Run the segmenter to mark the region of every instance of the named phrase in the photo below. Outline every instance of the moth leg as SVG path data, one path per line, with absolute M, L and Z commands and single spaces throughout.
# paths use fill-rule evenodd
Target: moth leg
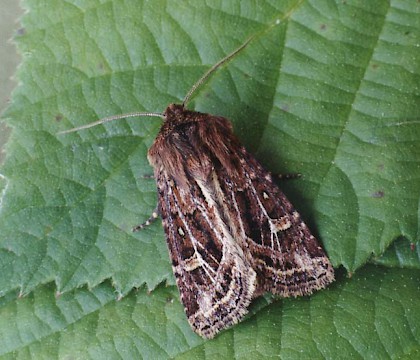
M 133 227 L 132 231 L 134 232 L 139 231 L 150 225 L 159 217 L 158 208 L 156 207 L 149 218 L 143 223 L 134 227 Z
M 146 175 L 142 175 L 141 178 L 144 179 L 154 179 L 154 175 L 152 174 L 144 174 Z
M 301 177 L 302 175 L 299 173 L 288 173 L 286 174 L 275 174 L 275 176 L 277 179 L 284 180 L 296 179 Z

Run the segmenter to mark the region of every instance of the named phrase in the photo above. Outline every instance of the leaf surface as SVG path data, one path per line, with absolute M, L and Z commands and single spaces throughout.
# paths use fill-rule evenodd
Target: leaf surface
M 110 358 L 166 357 L 209 358 L 234 355 L 240 358 L 274 356 L 293 358 L 303 353 L 319 358 L 334 358 L 348 352 L 350 358 L 375 356 L 415 358 L 419 353 L 417 330 L 413 322 L 420 313 L 413 300 L 418 296 L 418 269 L 420 146 L 420 6 L 417 1 L 288 1 L 278 2 L 108 1 L 78 1 L 26 0 L 27 13 L 22 20 L 23 29 L 15 38 L 24 59 L 17 74 L 21 82 L 4 117 L 13 130 L 6 149 L 6 159 L 0 170 L 0 310 L 3 314 L 3 356 L 28 358 L 35 354 L 62 358 L 73 350 L 83 357 L 100 358 L 108 350 Z M 255 37 L 248 47 L 217 72 L 196 92 L 188 108 L 229 117 L 240 140 L 273 173 L 302 173 L 300 179 L 279 184 L 324 245 L 335 267 L 342 266 L 355 277 L 348 279 L 340 272 L 334 287 L 307 299 L 292 299 L 272 303 L 270 296 L 257 301 L 248 320 L 207 343 L 193 335 L 187 324 L 174 287 L 165 288 L 161 283 L 175 284 L 160 223 L 133 235 L 131 227 L 146 220 L 156 206 L 155 182 L 142 176 L 153 173 L 145 156 L 162 122 L 158 118 L 124 119 L 67 135 L 56 133 L 106 116 L 137 111 L 162 112 L 168 104 L 181 101 L 192 85 L 210 67 L 251 36 Z M 33 330 L 25 331 L 19 321 L 11 328 L 8 318 L 29 319 Z M 40 311 L 35 299 L 53 322 L 37 321 Z M 64 298 L 72 304 L 66 311 L 56 308 Z M 87 301 L 89 311 L 78 303 L 79 295 Z M 363 266 L 372 260 L 381 267 Z M 113 303 L 120 295 L 126 296 L 121 302 Z M 18 300 L 16 294 L 28 295 Z

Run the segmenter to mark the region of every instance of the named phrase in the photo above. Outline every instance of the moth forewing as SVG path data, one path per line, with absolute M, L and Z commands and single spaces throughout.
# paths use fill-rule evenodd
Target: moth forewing
M 159 195 L 159 207 L 177 282 L 190 324 L 197 333 L 205 337 L 211 337 L 221 330 L 240 320 L 245 314 L 251 299 L 267 291 L 286 297 L 306 295 L 324 287 L 334 280 L 334 271 L 322 248 L 311 234 L 298 213 L 273 181 L 272 177 L 240 143 L 232 131 L 231 125 L 227 119 L 188 110 L 181 105 L 172 104 L 165 110 L 165 121 L 148 155 L 155 172 Z
M 174 273 L 188 320 L 194 331 L 205 338 L 210 338 L 243 318 L 252 299 L 267 291 L 284 297 L 308 295 L 334 281 L 334 271 L 326 254 L 299 215 L 273 180 L 271 176 L 241 144 L 233 133 L 231 123 L 225 118 L 188 110 L 185 106 L 195 90 L 207 79 L 209 75 L 243 49 L 251 40 L 251 38 L 237 49 L 217 63 L 194 84 L 181 105 L 170 104 L 163 114 L 151 113 L 134 113 L 129 116 L 161 116 L 164 121 L 156 138 L 148 152 L 148 159 L 153 168 L 158 191 L 158 211 L 162 220 Z M 69 131 L 79 130 L 94 126 L 90 124 Z M 119 115 L 102 120 L 108 121 L 125 116 Z M 135 230 L 142 229 L 154 216 L 143 225 L 137 226 Z

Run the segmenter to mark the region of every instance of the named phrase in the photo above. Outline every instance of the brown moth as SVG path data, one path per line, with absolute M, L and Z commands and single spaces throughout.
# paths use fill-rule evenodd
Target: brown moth
M 133 229 L 140 230 L 159 214 L 162 219 L 174 273 L 188 320 L 193 330 L 202 337 L 212 338 L 220 331 L 240 321 L 253 299 L 266 291 L 284 297 L 308 295 L 317 290 L 324 288 L 334 280 L 334 270 L 324 251 L 294 208 L 273 180 L 271 176 L 241 144 L 233 132 L 231 123 L 223 117 L 187 110 L 186 105 L 192 94 L 208 77 L 212 72 L 230 59 L 249 43 L 251 39 L 213 66 L 191 89 L 181 104 L 170 104 L 163 114 L 149 113 L 134 113 L 109 117 L 90 124 L 62 132 L 66 133 L 83 129 L 116 119 L 134 116 L 160 116 L 165 121 L 148 153 L 148 159 L 153 168 L 158 190 L 158 209 L 147 222 Z

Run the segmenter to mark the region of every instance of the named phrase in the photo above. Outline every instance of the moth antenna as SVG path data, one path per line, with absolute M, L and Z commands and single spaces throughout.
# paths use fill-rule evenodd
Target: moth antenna
M 82 130 L 86 129 L 115 120 L 125 118 L 133 117 L 150 116 L 163 118 L 163 114 L 159 113 L 147 112 L 132 112 L 134 113 L 129 113 L 125 114 L 115 115 L 103 118 L 91 123 L 77 127 L 67 130 L 61 131 L 56 134 L 60 135 L 65 134 Z
M 244 43 L 232 52 L 220 60 L 215 64 L 205 73 L 201 77 L 191 88 L 185 97 L 182 103 L 183 106 L 185 107 L 193 94 L 197 88 L 203 84 L 211 74 L 221 66 L 230 60 L 238 53 L 242 50 L 252 41 L 255 36 L 251 36 L 251 37 L 247 39 Z
M 252 36 L 232 52 L 223 58 L 215 64 L 205 73 L 201 77 L 191 88 L 185 97 L 182 103 L 184 108 L 197 88 L 203 84 L 211 74 L 215 71 L 221 66 L 230 60 L 238 53 L 242 50 L 252 41 L 255 36 Z M 91 123 L 70 129 L 58 132 L 58 135 L 66 134 L 86 129 L 115 120 L 125 118 L 146 116 L 161 117 L 161 119 L 164 115 L 160 113 L 144 112 L 134 112 L 132 113 L 123 114 L 119 115 L 115 115 L 103 118 Z

